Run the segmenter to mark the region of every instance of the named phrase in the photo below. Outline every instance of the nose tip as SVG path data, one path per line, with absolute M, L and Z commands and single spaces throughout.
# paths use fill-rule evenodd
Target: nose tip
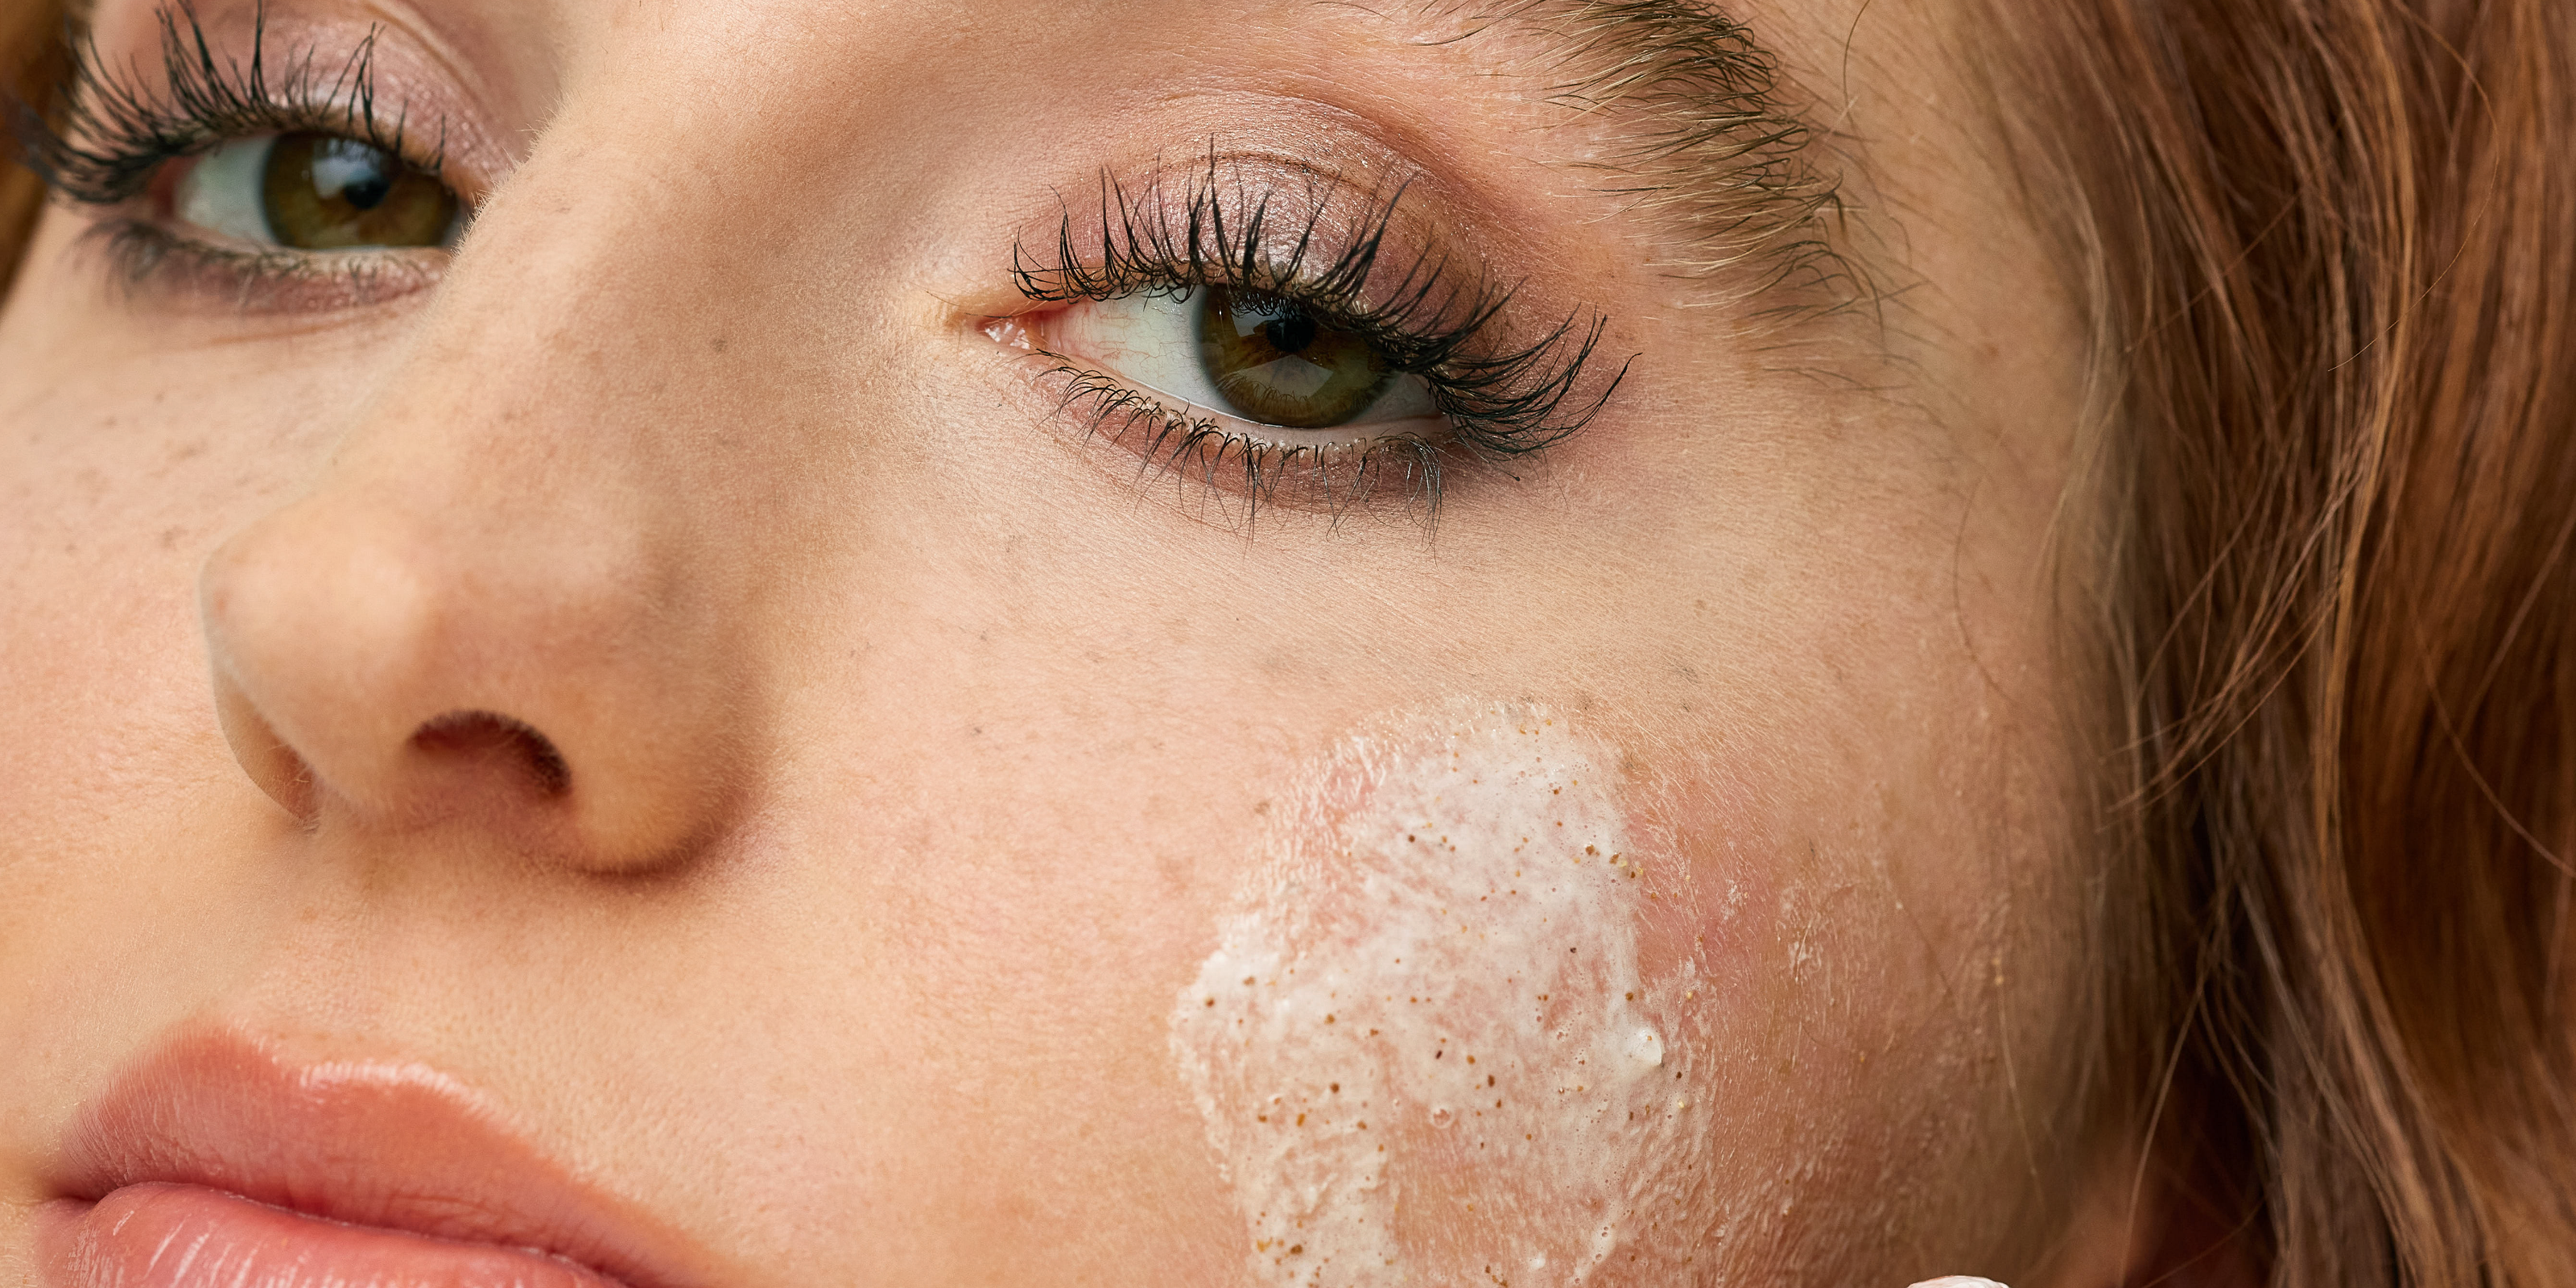
M 402 714 L 414 702 L 437 631 L 429 601 L 380 519 L 360 529 L 307 503 L 270 515 L 217 548 L 201 575 L 201 603 L 220 713 L 236 759 L 257 785 L 291 811 L 310 820 L 326 794 L 367 813 L 394 813 L 399 776 L 387 762 L 423 721 Z
M 731 796 L 727 693 L 710 679 L 727 669 L 707 663 L 724 615 L 692 612 L 683 571 L 656 564 L 652 542 L 617 538 L 615 522 L 570 525 L 577 538 L 546 540 L 523 529 L 464 531 L 359 488 L 310 498 L 273 513 L 224 544 L 206 564 L 200 589 L 219 712 L 237 761 L 256 785 L 305 822 L 404 832 L 436 827 L 481 834 L 508 849 L 599 871 L 664 865 L 709 831 Z

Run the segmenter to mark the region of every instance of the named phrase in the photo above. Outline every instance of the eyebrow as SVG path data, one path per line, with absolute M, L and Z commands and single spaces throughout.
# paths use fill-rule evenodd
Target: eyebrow
M 1451 42 L 1472 40 L 1499 29 L 1541 51 L 1532 63 L 1552 103 L 1614 123 L 1614 147 L 1589 166 L 1605 173 L 1604 191 L 1631 199 L 1630 209 L 1671 233 L 1675 250 L 1652 265 L 1677 278 L 1724 284 L 1711 303 L 1766 298 L 1764 313 L 1785 317 L 1835 310 L 1872 297 L 1868 274 L 1844 249 L 1850 220 L 1839 173 L 1826 167 L 1821 131 L 1791 101 L 1775 54 L 1726 13 L 1686 0 L 1512 0 L 1496 8 L 1461 14 L 1459 0 L 1422 0 L 1421 15 L 1465 23 Z

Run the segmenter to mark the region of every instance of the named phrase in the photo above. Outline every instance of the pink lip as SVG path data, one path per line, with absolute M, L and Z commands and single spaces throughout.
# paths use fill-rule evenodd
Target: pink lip
M 355 1283 L 421 1288 L 484 1284 L 555 1288 L 680 1288 L 675 1269 L 701 1261 L 690 1244 L 582 1185 L 501 1125 L 487 1102 L 454 1079 L 417 1063 L 361 1061 L 301 1063 L 232 1030 L 195 1029 L 160 1047 L 82 1113 L 51 1180 L 58 1197 L 39 1212 L 41 1259 L 50 1288 L 160 1288 L 191 1283 L 255 1284 L 263 1288 L 308 1288 Z

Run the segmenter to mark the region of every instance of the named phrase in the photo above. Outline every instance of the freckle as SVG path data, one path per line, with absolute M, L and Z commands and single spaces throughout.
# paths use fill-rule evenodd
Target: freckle
M 1332 1083 L 1329 1088 L 1332 1093 L 1338 1093 L 1339 1089 L 1339 1083 Z

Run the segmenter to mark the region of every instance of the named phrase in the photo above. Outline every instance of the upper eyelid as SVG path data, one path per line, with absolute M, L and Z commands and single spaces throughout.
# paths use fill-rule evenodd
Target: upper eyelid
M 1311 168 L 1221 154 L 1212 149 L 1184 175 L 1160 168 L 1132 187 L 1107 171 L 1101 175 L 1097 225 L 1079 234 L 1069 205 L 1060 217 L 1054 243 L 1033 254 L 1025 239 L 1013 247 L 1013 279 L 1023 296 L 1032 300 L 1104 299 L 1150 289 L 1204 285 L 1249 286 L 1291 297 L 1378 341 L 1405 370 L 1427 371 L 1459 343 L 1488 331 L 1504 312 L 1513 290 L 1495 288 L 1476 257 L 1450 251 L 1432 219 L 1398 220 L 1419 176 L 1364 187 Z
M 269 40 L 264 11 L 249 34 L 247 50 L 209 35 L 190 8 L 161 9 L 157 53 L 167 75 L 161 82 L 139 81 L 130 67 L 119 70 L 87 35 L 73 46 L 66 83 L 54 94 L 56 111 L 35 121 L 31 162 L 57 192 L 86 205 L 117 205 L 141 196 L 166 163 L 202 153 L 231 139 L 309 130 L 350 136 L 394 153 L 475 204 L 479 166 L 452 167 L 450 113 L 413 113 L 410 96 L 384 94 L 381 51 L 386 28 L 374 24 L 342 43 L 318 36 L 283 50 Z
M 1414 178 L 1362 188 L 1332 174 L 1267 158 L 1222 155 L 1213 149 L 1185 172 L 1159 167 L 1132 186 L 1108 170 L 1099 175 L 1098 225 L 1077 233 L 1072 205 L 1064 203 L 1054 245 L 1033 256 L 1024 240 L 1014 248 L 1014 277 L 1023 294 L 1035 299 L 1095 296 L 1124 269 L 1149 261 L 1160 271 L 1187 263 L 1195 281 L 1274 288 L 1288 284 L 1316 254 L 1340 243 L 1345 258 L 1362 249 L 1373 262 L 1414 189 Z M 1283 226 L 1293 231 L 1285 240 L 1264 235 Z M 1180 226 L 1174 228 L 1171 207 L 1177 196 Z M 1354 221 L 1347 211 L 1354 202 L 1362 208 Z M 1328 228 L 1333 220 L 1349 223 L 1347 229 Z M 1238 244 L 1227 244 L 1234 233 L 1243 234 Z

